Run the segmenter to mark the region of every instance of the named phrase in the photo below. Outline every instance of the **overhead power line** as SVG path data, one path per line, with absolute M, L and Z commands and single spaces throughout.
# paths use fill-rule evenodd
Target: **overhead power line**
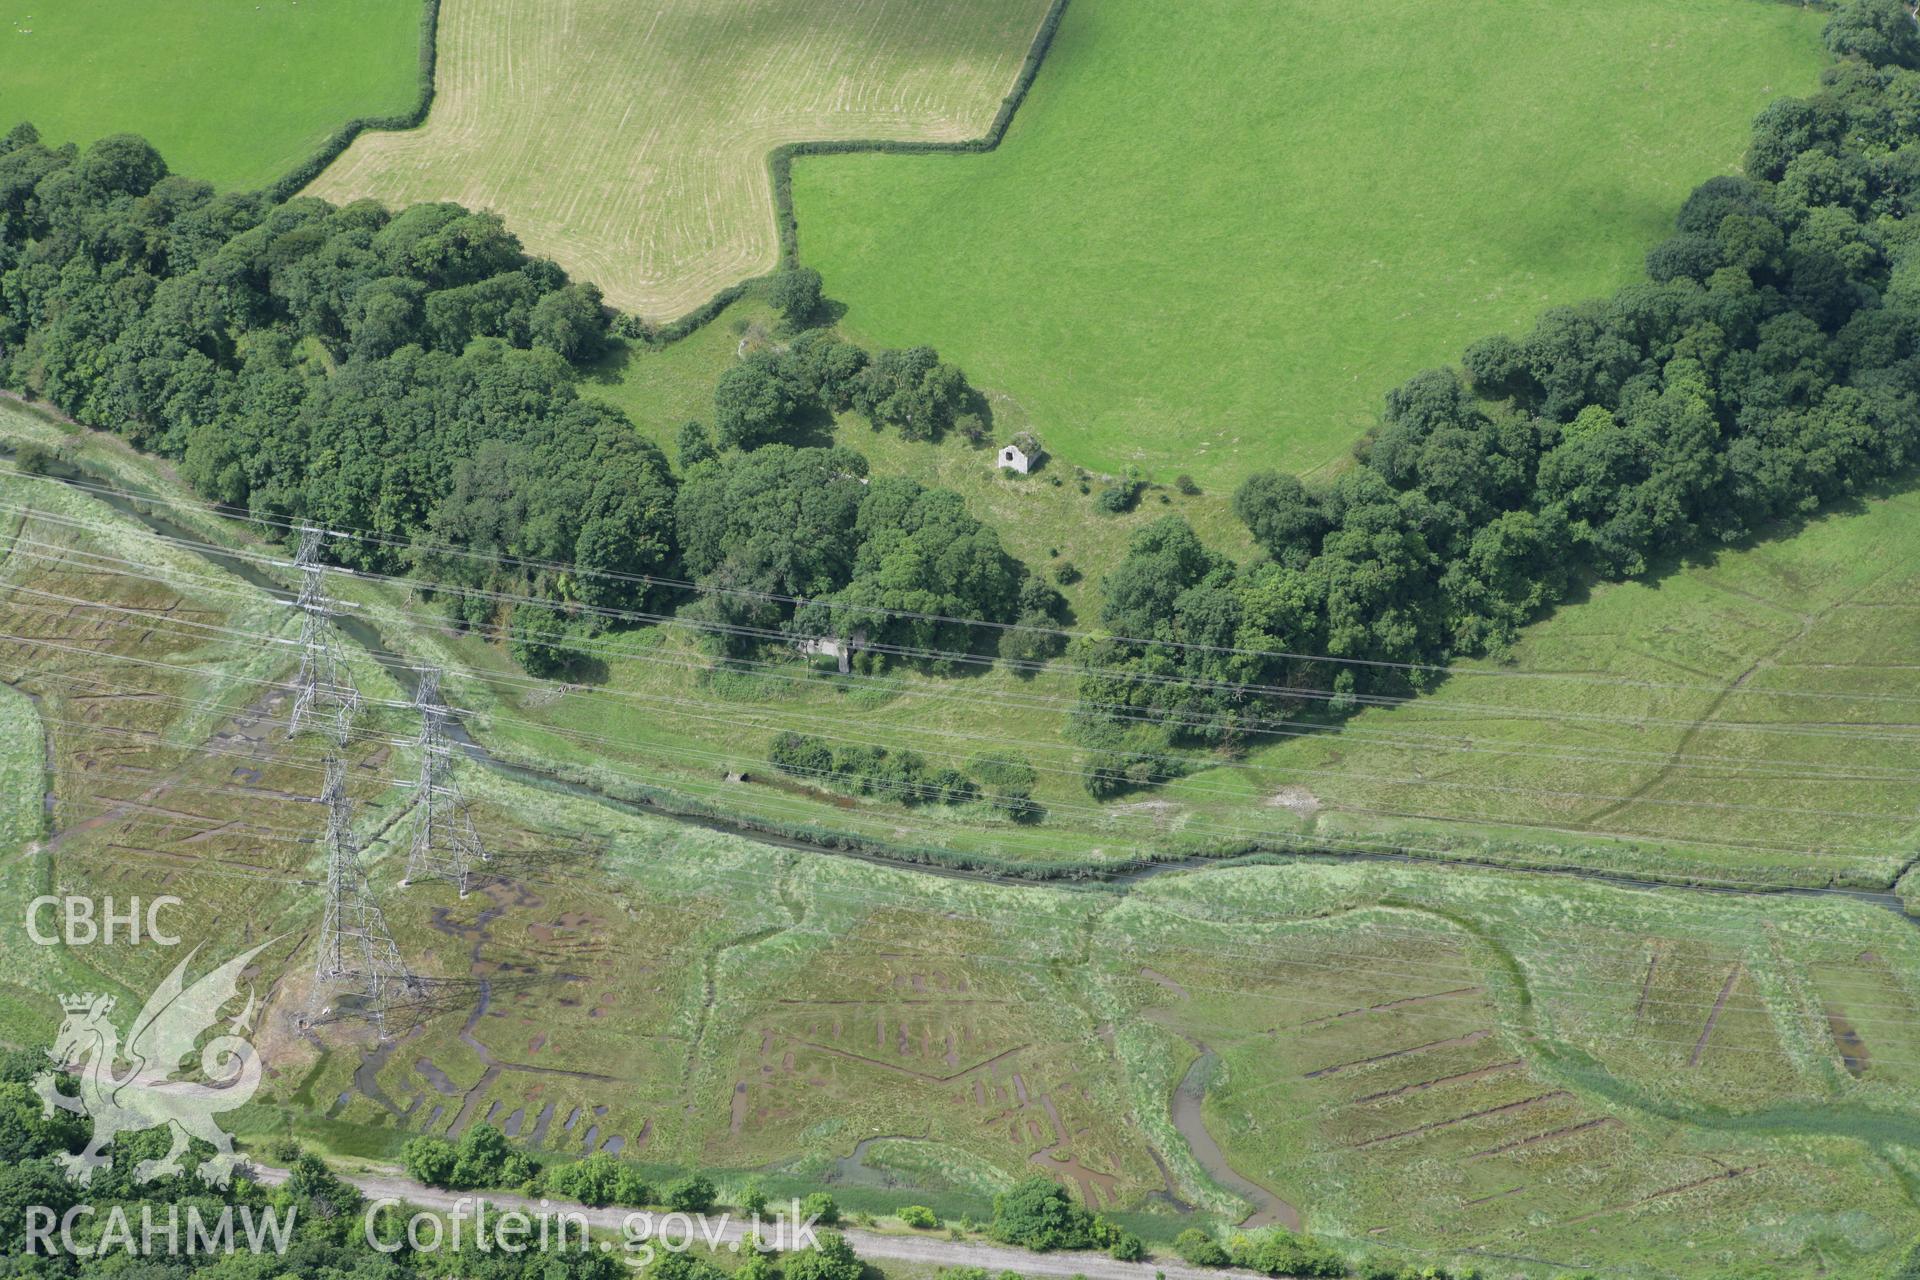
M 1307 663 L 1421 672 L 1452 677 L 1499 678 L 1701 691 L 1722 693 L 1725 687 L 1595 676 L 1590 673 L 1529 671 L 1454 664 L 1417 663 L 1119 635 L 863 605 L 861 612 L 896 618 L 1075 639 L 1097 639 L 1113 643 Z M 722 595 L 796 606 L 822 602 L 813 599 L 653 575 L 625 573 L 425 542 L 398 540 L 353 527 L 329 526 L 328 536 L 396 552 L 444 555 L 494 566 L 570 575 L 711 595 Z M 238 509 L 147 494 L 129 494 L 112 486 L 33 475 L 16 470 L 11 474 L 40 482 L 222 516 L 290 534 L 301 528 L 290 520 L 278 520 Z M 971 652 L 901 647 L 899 656 L 998 661 Z M 490 596 L 467 586 L 393 575 L 363 575 L 423 587 Z M 674 616 L 574 604 L 585 612 L 655 622 L 674 620 Z M 246 555 L 232 547 L 192 542 L 155 533 L 156 538 L 187 548 L 197 547 L 222 555 Z M 1202 681 L 1204 687 L 1259 689 L 1279 694 L 1302 694 L 1302 689 Z M 1766 691 L 1769 695 L 1846 698 L 1856 695 L 1799 691 Z M 1890 700 L 1920 702 L 1920 696 L 1883 695 Z M 784 632 L 768 632 L 768 638 L 790 638 Z

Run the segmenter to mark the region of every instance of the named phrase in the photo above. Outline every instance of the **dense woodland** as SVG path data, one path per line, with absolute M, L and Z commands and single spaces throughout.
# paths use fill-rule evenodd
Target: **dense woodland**
M 168 173 L 162 158 L 138 137 L 107 137 L 84 151 L 42 147 L 30 126 L 17 127 L 0 146 L 0 353 L 6 384 L 175 460 L 200 493 L 271 519 L 303 519 L 371 534 L 387 543 L 339 541 L 332 549 L 357 568 L 407 569 L 409 544 L 441 543 L 591 569 L 641 574 L 662 569 L 671 560 L 674 481 L 661 454 L 615 412 L 577 397 L 570 360 L 594 355 L 604 340 L 603 308 L 593 287 L 569 283 L 554 264 L 528 258 L 495 218 L 449 205 L 419 205 L 393 217 L 370 203 L 340 209 L 310 198 L 273 205 L 257 194 L 215 195 L 206 184 Z M 583 574 L 528 583 L 542 592 L 612 604 L 644 596 L 644 588 Z M 483 561 L 435 556 L 433 576 L 474 583 L 495 575 Z
M 447 204 L 417 205 L 394 215 L 367 201 L 342 208 L 314 199 L 224 193 L 175 174 L 143 139 L 116 135 L 86 149 L 45 147 L 27 124 L 0 140 L 0 383 L 174 460 L 201 494 L 274 521 L 307 520 L 373 537 L 330 544 L 354 568 L 422 575 L 462 623 L 497 622 L 504 597 L 537 595 L 511 618 L 515 655 L 541 675 L 567 664 L 567 627 L 602 624 L 607 610 L 676 604 L 654 577 L 684 572 L 712 591 L 687 608 L 725 655 L 796 635 L 867 633 L 872 654 L 970 646 L 968 630 L 891 612 L 1004 620 L 1059 608 L 953 495 L 897 478 L 867 486 L 865 458 L 814 441 L 833 413 L 855 409 L 879 427 L 926 439 L 966 420 L 975 395 L 959 371 L 927 348 L 871 353 L 816 330 L 731 368 L 715 389 L 715 431 L 690 423 L 681 438 L 683 477 L 620 412 L 577 395 L 580 367 L 605 348 L 608 318 L 596 289 L 525 253 L 496 217 Z M 799 269 L 783 275 L 774 296 L 798 330 L 820 307 L 818 276 Z
M 1321 488 L 1272 472 L 1249 478 L 1234 505 L 1264 553 L 1245 565 L 1209 550 L 1177 516 L 1144 527 L 1105 584 L 1104 638 L 1080 644 L 1082 713 L 1107 752 L 1091 786 L 1103 793 L 1156 777 L 1147 748 L 1172 738 L 1225 744 L 1277 716 L 1337 712 L 1370 694 L 1399 694 L 1431 685 L 1434 665 L 1503 649 L 1520 626 L 1590 582 L 1648 574 L 1688 551 L 1730 545 L 1910 470 L 1920 449 L 1920 250 L 1920 76 L 1920 35 L 1897 0 L 1857 0 L 1838 11 L 1826 31 L 1837 58 L 1816 97 L 1775 101 L 1756 120 L 1743 175 L 1711 179 L 1679 211 L 1674 235 L 1648 253 L 1646 279 L 1605 299 L 1547 311 L 1525 337 L 1491 336 L 1466 350 L 1462 368 L 1427 371 L 1390 394 L 1381 421 L 1356 451 L 1358 464 Z M 1263 697 L 1250 684 L 1289 691 Z

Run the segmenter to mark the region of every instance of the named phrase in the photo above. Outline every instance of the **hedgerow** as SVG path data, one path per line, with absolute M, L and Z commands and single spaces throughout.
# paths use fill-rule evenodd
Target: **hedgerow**
M 416 102 L 410 111 L 382 116 L 355 117 L 346 122 L 329 135 L 313 153 L 265 189 L 265 196 L 276 202 L 290 199 L 310 183 L 366 130 L 401 130 L 419 127 L 426 120 L 436 91 L 437 28 L 440 0 L 424 0 L 419 43 Z

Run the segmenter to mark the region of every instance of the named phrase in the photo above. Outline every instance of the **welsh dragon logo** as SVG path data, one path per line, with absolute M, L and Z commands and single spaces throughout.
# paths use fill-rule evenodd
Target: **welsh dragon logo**
M 250 992 L 243 1012 L 201 1050 L 201 1068 L 209 1084 L 174 1080 L 172 1074 L 237 993 L 241 973 L 270 940 L 219 967 L 188 987 L 182 978 L 198 947 L 183 959 L 146 1002 L 134 1022 L 124 1048 L 110 1019 L 116 1001 L 109 995 L 62 996 L 65 1019 L 50 1053 L 57 1069 L 39 1074 L 33 1083 L 48 1117 L 56 1107 L 89 1117 L 93 1123 L 92 1139 L 81 1152 L 61 1157 L 69 1178 L 83 1185 L 111 1159 L 105 1152 L 118 1135 L 166 1125 L 172 1143 L 162 1158 L 140 1162 L 134 1174 L 137 1183 L 181 1173 L 190 1138 L 200 1138 L 215 1148 L 214 1156 L 198 1164 L 198 1177 L 211 1186 L 226 1187 L 237 1163 L 229 1136 L 213 1120 L 213 1116 L 242 1106 L 253 1097 L 261 1077 L 260 1057 L 242 1033 L 249 1030 L 257 1003 Z M 61 1093 L 55 1085 L 66 1070 L 78 1077 L 78 1097 Z

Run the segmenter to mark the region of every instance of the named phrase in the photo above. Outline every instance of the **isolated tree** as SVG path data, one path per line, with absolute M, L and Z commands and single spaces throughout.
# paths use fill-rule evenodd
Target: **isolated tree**
M 1223 564 L 1221 560 L 1208 550 L 1183 518 L 1169 515 L 1134 531 L 1127 555 L 1102 583 L 1106 595 L 1100 621 L 1117 636 L 1148 638 L 1175 619 L 1177 598 Z
M 920 652 L 966 651 L 978 640 L 977 629 L 964 622 L 941 619 L 1012 620 L 1018 609 L 1026 568 L 1005 552 L 995 531 L 971 516 L 959 495 L 949 490 L 930 489 L 902 476 L 875 480 L 864 494 L 855 529 L 858 546 L 849 583 L 824 603 L 828 621 L 811 629 L 847 636 L 864 629 L 873 644 Z M 930 656 L 916 660 L 938 669 L 946 660 Z
M 1476 393 L 1489 397 L 1503 397 L 1521 394 L 1526 385 L 1525 365 L 1520 345 L 1506 334 L 1496 334 L 1470 344 L 1463 353 L 1462 362 Z
M 834 754 L 832 748 L 819 738 L 791 731 L 784 731 L 776 736 L 769 751 L 769 761 L 784 772 L 811 780 L 823 780 L 834 768 Z
M 782 1257 L 781 1270 L 786 1280 L 860 1280 L 865 1268 L 843 1236 L 839 1232 L 825 1231 L 818 1234 L 818 1244 L 813 1248 L 797 1251 Z
M 363 359 L 378 359 L 389 355 L 400 347 L 420 340 L 424 331 L 424 287 L 417 282 L 397 277 L 382 277 L 361 287 L 355 294 L 348 313 L 352 353 Z
M 993 1239 L 1039 1251 L 1084 1248 L 1090 1243 L 1091 1215 L 1074 1203 L 1062 1184 L 1037 1173 L 994 1197 L 992 1220 L 987 1232 Z
M 706 427 L 700 421 L 687 421 L 681 428 L 677 436 L 676 449 L 679 466 L 683 471 L 715 456 L 716 451 Z
M 997 648 L 999 656 L 1023 679 L 1033 677 L 1036 667 L 1059 655 L 1065 648 L 1065 638 L 1057 629 L 1057 622 L 1049 612 L 1030 611 L 1019 614 L 1013 624 L 1001 632 Z
M 1684 203 L 1675 220 L 1675 229 L 1684 234 L 1715 235 L 1727 217 L 1736 215 L 1772 218 L 1774 213 L 1767 191 L 1749 178 L 1735 175 L 1718 175 L 1697 186 Z M 1780 159 L 1782 169 L 1791 156 Z M 1756 122 L 1756 133 L 1761 125 Z
M 1129 467 L 1124 475 L 1103 487 L 1095 497 L 1095 503 L 1098 508 L 1110 514 L 1121 514 L 1132 510 L 1137 504 L 1141 495 L 1147 487 L 1145 477 L 1135 468 Z
M 437 1137 L 421 1136 L 407 1140 L 402 1151 L 402 1162 L 408 1176 L 428 1186 L 445 1188 L 451 1186 L 457 1157 L 453 1144 Z
M 757 1250 L 750 1253 L 741 1264 L 730 1273 L 721 1273 L 728 1276 L 730 1280 L 781 1280 L 781 1274 L 777 1265 L 768 1254 Z
M 685 565 L 698 579 L 718 579 L 723 572 L 730 590 L 812 598 L 835 592 L 851 578 L 857 543 L 853 530 L 867 489 L 859 481 L 866 473 L 866 459 L 844 449 L 798 449 L 776 443 L 749 453 L 730 453 L 692 471 L 678 491 L 676 520 Z M 738 608 L 758 613 L 751 596 L 731 596 Z M 791 609 L 778 603 L 772 620 L 777 624 Z
M 463 1134 L 456 1150 L 456 1161 L 451 1184 L 464 1188 L 477 1188 L 501 1185 L 508 1160 L 513 1152 L 503 1132 L 493 1125 L 482 1122 L 474 1125 Z
M 41 1100 L 26 1083 L 0 1082 L 0 1166 L 10 1165 L 52 1151 L 67 1151 L 84 1136 L 84 1122 L 77 1116 L 63 1109 L 53 1109 L 51 1115 L 44 1115 Z
M 711 1180 L 702 1175 L 695 1174 L 680 1179 L 669 1185 L 664 1191 L 665 1201 L 669 1208 L 679 1212 L 690 1213 L 705 1212 L 715 1204 L 716 1190 Z
M 654 1190 L 638 1167 L 624 1161 L 616 1161 L 617 1165 L 613 1185 L 613 1198 L 616 1203 L 629 1207 L 640 1207 L 653 1203 L 656 1197 Z
M 301 1154 L 292 1164 L 286 1184 L 286 1192 L 298 1207 L 301 1214 L 320 1221 L 340 1219 L 356 1214 L 364 1200 L 360 1192 L 335 1174 L 322 1158 L 309 1152 Z
M 851 407 L 864 414 L 875 428 L 894 427 L 908 440 L 933 439 L 943 432 L 967 405 L 973 394 L 962 372 L 951 363 L 942 362 L 934 349 L 924 346 L 905 349 L 884 350 L 875 355 L 853 382 L 850 399 Z
M 165 161 L 145 139 L 133 134 L 117 134 L 100 139 L 84 151 L 77 167 L 78 178 L 92 191 L 105 195 L 144 196 L 169 173 Z
M 1226 1249 L 1207 1233 L 1197 1228 L 1190 1227 L 1179 1232 L 1173 1243 L 1175 1253 L 1191 1265 L 1206 1267 L 1218 1267 L 1228 1265 L 1229 1259 Z
M 800 1211 L 803 1219 L 808 1218 L 816 1219 L 820 1224 L 830 1226 L 838 1224 L 840 1220 L 840 1210 L 832 1195 L 823 1191 L 810 1193 L 801 1201 Z
M 541 678 L 552 677 L 565 669 L 572 657 L 566 646 L 565 618 L 556 610 L 543 605 L 522 603 L 514 607 L 510 635 L 509 650 L 514 659 L 531 675 Z
M 1346 1261 L 1339 1253 L 1308 1238 L 1279 1227 L 1270 1227 L 1255 1234 L 1234 1237 L 1231 1260 L 1236 1265 L 1271 1276 L 1299 1277 L 1303 1276 L 1344 1277 L 1349 1273 Z
M 793 266 L 781 270 L 775 275 L 770 292 L 770 300 L 789 326 L 796 329 L 804 327 L 816 316 L 822 304 L 823 281 L 818 271 L 804 266 Z
M 593 1207 L 599 1207 L 614 1203 L 644 1203 L 624 1200 L 618 1195 L 621 1166 L 615 1157 L 605 1152 L 596 1152 L 583 1159 L 553 1166 L 546 1174 L 546 1187 L 551 1194 L 572 1199 Z
M 868 353 L 857 345 L 840 340 L 829 331 L 815 330 L 800 335 L 789 346 L 782 361 L 783 372 L 796 395 L 816 401 L 821 408 L 831 413 L 843 412 L 849 408 L 857 381 L 869 362 Z
M 1682 278 L 1703 282 L 1724 263 L 1720 244 L 1711 236 L 1683 233 L 1669 238 L 1649 251 L 1646 258 L 1646 268 L 1649 278 L 1661 283 Z M 1476 388 L 1481 384 L 1476 377 Z
M 975 757 L 969 764 L 969 770 L 982 786 L 993 808 L 1018 822 L 1037 823 L 1045 819 L 1045 807 L 1031 797 L 1038 776 L 1030 763 L 1010 753 L 992 752 Z
M 649 1280 L 727 1280 L 728 1273 L 707 1259 L 687 1250 L 659 1252 L 645 1273 Z
M 740 1210 L 750 1218 L 764 1216 L 767 1212 L 769 1202 L 762 1183 L 758 1177 L 750 1177 L 744 1185 L 739 1205 Z

